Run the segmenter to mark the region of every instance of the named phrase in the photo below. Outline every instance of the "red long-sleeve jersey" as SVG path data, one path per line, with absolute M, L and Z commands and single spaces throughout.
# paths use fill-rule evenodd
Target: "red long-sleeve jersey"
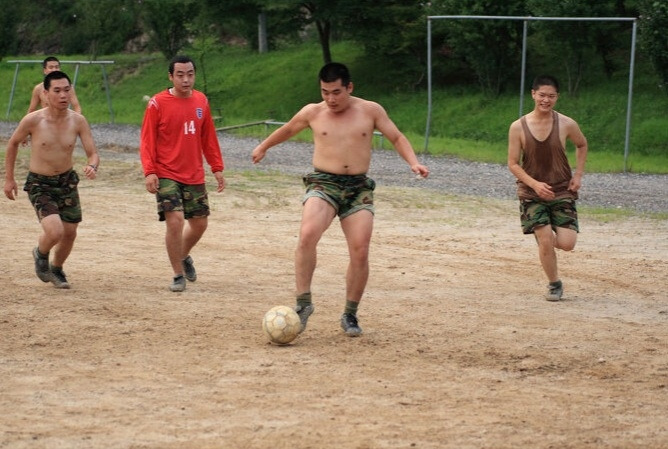
M 160 178 L 167 178 L 185 184 L 203 184 L 205 180 L 204 157 L 213 172 L 223 171 L 224 165 L 221 151 L 207 98 L 204 94 L 195 89 L 189 98 L 174 97 L 168 90 L 164 90 L 151 98 L 147 106 L 142 125 L 140 140 L 140 155 L 145 177 L 154 173 Z

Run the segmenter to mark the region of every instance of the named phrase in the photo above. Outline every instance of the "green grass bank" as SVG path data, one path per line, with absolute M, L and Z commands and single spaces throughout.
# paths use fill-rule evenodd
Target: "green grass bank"
M 197 88 L 208 94 L 218 125 L 225 126 L 269 119 L 285 122 L 306 103 L 320 101 L 317 72 L 323 62 L 318 44 L 303 44 L 264 54 L 238 48 L 213 50 L 200 57 L 194 52 L 189 52 L 198 62 Z M 519 116 L 519 91 L 510 92 L 497 97 L 489 97 L 470 87 L 451 86 L 434 89 L 431 130 L 426 151 L 434 155 L 451 155 L 478 161 L 505 163 L 508 125 Z M 145 98 L 168 86 L 167 63 L 161 54 L 118 54 L 102 56 L 99 60 L 113 60 L 114 64 L 105 66 L 110 89 L 111 114 L 101 66 L 81 65 L 76 74 L 76 89 L 85 116 L 94 123 L 140 124 L 146 103 Z M 623 170 L 628 84 L 628 71 L 621 71 L 610 79 L 585 82 L 576 97 L 563 92 L 555 109 L 578 121 L 589 142 L 588 172 L 619 172 Z M 627 170 L 636 173 L 668 173 L 668 95 L 659 88 L 645 62 L 640 61 L 636 64 Z M 381 103 L 413 144 L 417 152 L 425 152 L 425 134 L 427 114 L 427 90 L 405 91 L 382 77 L 382 68 L 371 66 L 358 48 L 348 43 L 336 43 L 333 47 L 333 59 L 349 64 L 352 72 L 356 95 Z M 17 65 L 6 61 L 20 59 L 37 60 L 42 56 L 10 56 L 0 62 L 0 111 L 2 120 L 19 121 L 27 109 L 32 88 L 43 78 L 40 64 L 20 64 L 10 109 L 9 104 Z M 265 127 L 250 127 L 236 132 L 262 135 Z M 528 92 L 524 97 L 524 114 L 534 106 Z M 63 63 L 63 68 L 72 78 L 75 74 L 75 65 Z M 63 61 L 86 60 L 85 56 L 57 56 Z M 309 139 L 308 132 L 300 138 Z

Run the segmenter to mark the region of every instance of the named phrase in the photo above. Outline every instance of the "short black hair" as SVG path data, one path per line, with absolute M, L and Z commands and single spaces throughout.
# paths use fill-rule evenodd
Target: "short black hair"
M 186 64 L 188 63 L 192 63 L 193 67 L 193 68 L 196 72 L 196 66 L 194 61 L 189 56 L 185 55 L 177 55 L 171 59 L 169 66 L 169 72 L 172 76 L 174 72 L 174 67 L 176 63 L 182 63 Z
M 48 56 L 50 57 L 45 58 L 42 63 L 42 67 L 45 69 L 47 66 L 48 62 L 54 61 L 60 64 L 60 62 L 58 58 L 53 56 Z
M 538 90 L 542 86 L 553 86 L 556 90 L 559 94 L 559 83 L 556 78 L 550 75 L 540 75 L 533 79 L 532 90 Z
M 351 77 L 348 69 L 343 63 L 332 62 L 324 65 L 321 69 L 319 73 L 319 77 L 320 81 L 327 82 L 333 82 L 340 79 L 343 86 L 348 86 L 351 80 Z
M 61 71 L 53 71 L 46 75 L 44 79 L 43 85 L 45 90 L 49 90 L 51 83 L 52 80 L 63 79 L 67 79 L 68 82 L 71 86 L 71 81 L 68 75 L 65 73 Z

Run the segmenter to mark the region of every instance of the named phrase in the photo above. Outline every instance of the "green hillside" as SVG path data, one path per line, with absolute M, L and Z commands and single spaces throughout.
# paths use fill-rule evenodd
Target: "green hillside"
M 197 57 L 198 67 L 197 88 L 208 93 L 219 127 L 269 119 L 285 122 L 306 103 L 320 101 L 317 74 L 323 60 L 317 44 L 304 44 L 265 54 L 237 48 L 209 52 L 202 58 Z M 489 97 L 470 87 L 453 86 L 434 90 L 433 111 L 428 152 L 435 155 L 454 155 L 474 160 L 505 163 L 508 125 L 518 117 L 519 99 L 518 92 L 508 93 L 497 98 Z M 590 142 L 589 171 L 614 172 L 623 170 L 628 74 L 622 71 L 609 80 L 597 80 L 584 83 L 577 97 L 570 97 L 563 91 L 556 109 L 576 119 Z M 412 142 L 417 152 L 424 152 L 428 94 L 423 90 L 408 91 L 384 78 L 382 67 L 374 67 L 364 60 L 361 49 L 345 42 L 333 45 L 333 59 L 349 64 L 351 69 L 356 95 L 381 103 Z M 633 172 L 668 173 L 668 95 L 660 89 L 643 61 L 637 63 L 634 87 L 630 149 L 627 168 Z M 160 54 L 120 54 L 103 56 L 99 59 L 115 61 L 114 65 L 106 66 L 115 123 L 140 124 L 146 103 L 144 98 L 168 86 L 167 63 Z M 7 114 L 16 65 L 6 62 L 15 59 L 40 59 L 33 56 L 6 57 L 0 64 L 0 106 L 3 120 L 18 121 L 27 110 L 31 88 L 42 79 L 41 65 L 37 64 L 21 64 L 11 108 Z M 81 65 L 78 72 L 76 88 L 84 113 L 90 122 L 105 123 L 112 121 L 100 66 Z M 264 132 L 264 127 L 250 127 L 237 132 L 258 134 Z M 527 93 L 524 100 L 524 113 L 532 108 L 532 100 Z M 76 66 L 63 64 L 63 69 L 73 77 Z M 85 60 L 82 56 L 61 57 L 62 61 Z

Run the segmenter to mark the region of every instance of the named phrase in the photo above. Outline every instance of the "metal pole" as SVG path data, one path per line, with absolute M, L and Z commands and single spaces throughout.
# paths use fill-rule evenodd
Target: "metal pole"
M 114 117 L 111 99 L 110 92 L 106 70 L 104 65 L 101 65 L 102 72 L 107 100 L 110 116 L 110 123 L 114 125 Z
M 520 96 L 519 107 L 519 117 L 521 117 L 523 113 L 523 103 L 525 86 L 526 66 L 527 43 L 528 27 L 528 21 L 524 19 L 523 24 L 523 36 L 522 51 L 521 74 Z
M 72 86 L 75 87 L 76 85 L 77 80 L 79 71 L 79 63 L 77 63 L 75 67 L 75 73 L 72 82 Z
M 14 77 L 10 94 L 9 102 L 6 115 L 6 119 L 9 119 L 10 112 L 12 104 L 16 86 L 19 69 L 19 64 L 17 61 L 16 65 Z
M 634 71 L 634 66 L 636 42 L 637 25 L 637 21 L 634 19 L 632 30 L 632 43 L 630 60 L 628 97 L 627 106 L 626 129 L 625 139 L 624 158 L 624 173 L 627 173 L 627 161 L 629 153 L 630 130 L 631 122 L 631 110 L 633 89 Z
M 431 21 L 428 17 L 427 24 L 427 56 L 428 70 L 427 74 L 428 92 L 428 105 L 425 134 L 424 153 L 427 153 L 430 130 L 430 126 L 432 109 L 432 60 L 431 53 L 432 55 L 431 46 Z

